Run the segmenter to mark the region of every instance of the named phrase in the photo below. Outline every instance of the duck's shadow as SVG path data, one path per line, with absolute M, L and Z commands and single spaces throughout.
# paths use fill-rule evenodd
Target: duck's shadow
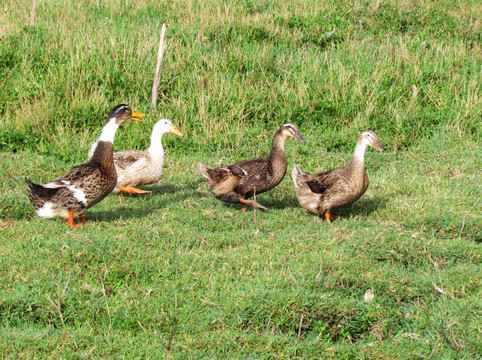
M 196 191 L 199 186 L 199 180 L 185 185 L 177 187 L 171 184 L 166 184 L 154 185 L 143 187 L 144 190 L 152 191 L 151 193 L 143 194 L 126 195 L 119 205 L 114 205 L 112 209 L 107 210 L 89 211 L 85 215 L 88 221 L 96 222 L 113 221 L 121 219 L 140 218 L 144 218 L 156 210 L 164 208 L 173 202 L 180 201 L 187 198 L 198 197 L 204 197 L 203 193 Z M 121 196 L 118 194 L 112 194 L 108 196 Z
M 188 183 L 184 183 L 179 186 L 175 186 L 171 184 L 164 184 L 151 186 L 145 189 L 153 192 L 151 195 L 163 196 L 166 194 L 172 194 L 176 200 L 184 200 L 188 198 L 197 197 L 203 197 L 205 196 L 203 192 L 199 191 L 201 186 L 205 182 L 201 179 L 195 180 Z
M 287 196 L 285 195 L 281 198 L 276 198 L 268 196 L 257 196 L 256 199 L 254 197 L 250 197 L 249 200 L 254 200 L 261 205 L 266 207 L 270 210 L 278 209 L 279 210 L 288 208 L 292 208 L 298 206 L 297 198 L 293 196 Z M 233 210 L 239 210 L 241 206 L 241 203 L 232 203 L 222 202 L 224 206 Z M 249 204 L 246 209 L 253 209 Z
M 381 209 L 384 209 L 388 200 L 386 197 L 377 196 L 369 198 L 362 198 L 353 204 L 349 206 L 339 209 L 334 213 L 344 218 L 353 217 L 366 217 L 372 213 Z
M 351 205 L 337 210 L 335 214 L 344 218 L 351 217 L 365 217 L 369 215 L 373 212 L 377 211 L 386 207 L 387 198 L 382 197 L 374 197 L 370 198 L 363 198 Z M 278 209 L 295 208 L 300 206 L 295 196 L 284 195 L 283 198 L 257 197 L 256 201 L 269 209 Z M 236 209 L 239 205 L 239 204 L 223 203 L 227 208 Z
M 282 198 L 266 197 L 265 198 L 261 197 L 261 198 L 257 197 L 256 201 L 262 205 L 265 206 L 269 209 L 276 209 L 280 210 L 288 208 L 292 208 L 298 206 L 298 202 L 295 196 L 287 196 L 285 194 Z

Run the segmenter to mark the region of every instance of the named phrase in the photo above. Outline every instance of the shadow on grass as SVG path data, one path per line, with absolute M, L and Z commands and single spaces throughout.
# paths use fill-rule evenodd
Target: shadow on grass
M 342 219 L 344 218 L 357 217 L 365 217 L 369 216 L 373 212 L 385 208 L 387 203 L 388 199 L 384 197 L 376 197 L 372 198 L 362 199 L 349 206 L 337 210 L 333 213 L 338 216 Z M 289 201 L 284 204 L 286 205 L 280 208 L 299 206 L 296 197 L 291 204 Z M 319 216 L 317 215 L 307 211 L 310 215 L 315 216 Z
M 150 207 L 119 206 L 112 210 L 88 211 L 84 214 L 87 222 L 109 222 L 121 219 L 131 219 L 135 218 L 139 219 L 144 218 L 151 214 L 154 208 Z
M 349 206 L 339 209 L 335 213 L 343 218 L 354 217 L 365 217 L 369 216 L 373 212 L 385 208 L 388 200 L 386 197 L 377 196 L 372 198 L 362 198 L 353 204 Z
M 143 190 L 152 191 L 148 194 L 140 194 L 126 195 L 119 205 L 115 205 L 111 210 L 89 211 L 86 212 L 86 219 L 94 222 L 99 221 L 111 221 L 120 219 L 141 218 L 146 217 L 155 210 L 164 208 L 175 202 L 178 202 L 187 198 L 200 197 L 204 197 L 204 194 L 196 190 L 199 186 L 200 181 L 196 181 L 178 186 L 171 184 L 165 184 L 142 187 Z M 115 196 L 120 197 L 120 194 L 112 194 L 108 196 Z M 173 197 L 164 197 L 165 194 L 169 194 Z
M 278 209 L 292 208 L 298 206 L 298 203 L 296 197 L 290 197 L 284 196 L 281 198 L 275 198 L 267 196 L 257 196 L 255 201 L 271 210 Z M 217 200 L 221 203 L 226 207 L 235 210 L 241 210 L 241 203 L 232 203 L 224 202 Z M 248 211 L 254 209 L 248 205 L 247 207 Z M 254 200 L 254 197 L 251 197 L 250 200 Z M 211 196 L 213 194 L 208 194 Z
M 175 194 L 176 198 L 183 200 L 187 198 L 196 197 L 204 197 L 204 194 L 197 190 L 203 185 L 204 181 L 201 179 L 187 183 L 183 183 L 182 185 L 178 186 L 174 183 L 158 185 L 150 186 L 145 188 L 145 190 L 153 191 L 151 195 L 168 194 Z M 207 184 L 205 189 L 208 190 Z
M 293 196 L 284 196 L 280 198 L 270 197 L 263 198 L 261 195 L 261 197 L 257 197 L 257 202 L 264 206 L 265 206 L 270 209 L 281 209 L 290 208 L 298 206 L 298 203 L 296 198 L 293 194 Z

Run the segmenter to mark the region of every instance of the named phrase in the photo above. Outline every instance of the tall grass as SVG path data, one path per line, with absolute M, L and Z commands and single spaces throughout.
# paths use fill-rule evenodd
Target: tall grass
M 145 146 L 153 123 L 160 116 L 171 117 L 188 135 L 182 146 L 197 151 L 210 151 L 221 148 L 258 148 L 256 135 L 274 131 L 283 121 L 294 121 L 303 131 L 316 134 L 311 146 L 346 150 L 345 144 L 363 129 L 371 128 L 390 140 L 390 149 L 407 149 L 438 131 L 455 131 L 462 135 L 479 136 L 481 62 L 480 53 L 480 9 L 475 2 L 418 3 L 407 1 L 358 2 L 354 5 L 328 2 L 226 1 L 222 3 L 189 1 L 164 3 L 133 1 L 44 2 L 40 1 L 36 27 L 27 27 L 30 3 L 7 2 L 2 17 L 2 41 L 0 47 L 0 112 L 4 120 L 0 125 L 0 147 L 6 150 L 25 150 L 56 155 L 68 159 L 83 159 L 89 142 L 97 135 L 106 113 L 117 103 L 126 102 L 148 113 L 151 119 L 128 134 L 120 134 L 118 148 Z M 158 36 L 163 21 L 168 25 L 168 46 L 161 77 L 160 100 L 156 109 L 152 109 L 149 102 Z M 421 88 L 418 97 L 412 98 L 412 84 Z M 72 139 L 73 135 L 80 146 L 65 148 Z

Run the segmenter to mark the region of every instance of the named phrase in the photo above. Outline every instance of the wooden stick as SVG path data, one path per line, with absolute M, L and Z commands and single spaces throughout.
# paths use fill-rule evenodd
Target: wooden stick
M 163 57 L 165 49 L 164 41 L 166 29 L 166 27 L 165 23 L 163 23 L 161 31 L 159 48 L 157 57 L 157 61 L 154 78 L 152 92 L 152 103 L 154 107 L 157 105 L 158 87 L 159 87 L 160 79 L 160 71 L 163 59 Z
M 303 322 L 304 315 L 302 313 L 301 315 L 300 322 L 299 326 L 297 339 L 299 340 L 301 335 L 301 333 Z
M 35 24 L 36 15 L 36 11 L 38 0 L 32 0 L 32 11 L 31 15 L 30 26 L 34 26 Z
M 210 243 L 197 233 L 194 231 L 193 231 L 194 233 L 198 238 L 200 240 L 206 245 L 209 247 L 211 247 Z
M 112 320 L 111 316 L 107 298 L 106 293 L 105 285 L 104 285 L 106 280 L 106 276 L 109 270 L 105 269 L 103 279 L 101 276 L 100 281 L 102 285 L 102 291 L 106 306 L 107 311 L 109 318 L 109 332 L 110 332 L 112 325 Z

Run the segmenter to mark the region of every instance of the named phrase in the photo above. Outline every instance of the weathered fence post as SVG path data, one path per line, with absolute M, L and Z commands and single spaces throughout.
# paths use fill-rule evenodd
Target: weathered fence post
M 165 23 L 163 23 L 160 37 L 160 41 L 157 59 L 157 61 L 154 78 L 152 92 L 152 103 L 154 107 L 157 105 L 158 87 L 159 87 L 160 79 L 160 71 L 163 59 L 165 45 L 164 42 L 166 27 Z
M 34 26 L 35 24 L 36 15 L 36 11 L 38 0 L 32 0 L 32 10 L 31 15 L 30 26 Z

